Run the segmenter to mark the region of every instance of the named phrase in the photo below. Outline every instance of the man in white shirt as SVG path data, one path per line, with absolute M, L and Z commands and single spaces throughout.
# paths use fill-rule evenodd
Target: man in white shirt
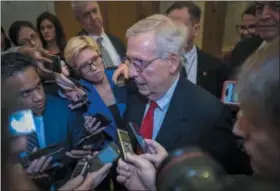
M 188 80 L 195 84 L 199 85 L 220 99 L 223 83 L 225 81 L 227 74 L 227 66 L 218 59 L 210 55 L 205 53 L 198 48 L 195 44 L 195 40 L 199 33 L 200 27 L 201 10 L 195 3 L 191 2 L 175 2 L 167 9 L 166 13 L 168 17 L 175 21 L 183 23 L 190 29 L 190 36 L 188 37 L 185 49 L 185 55 L 186 63 L 182 63 L 185 67 L 183 72 Z
M 86 35 L 90 36 L 99 43 L 100 43 L 100 47 L 103 59 L 105 66 L 109 67 L 113 66 L 117 66 L 121 63 L 123 58 L 125 55 L 125 48 L 123 44 L 120 39 L 113 35 L 104 32 L 102 14 L 101 16 L 100 8 L 98 2 L 94 1 L 72 1 L 72 7 L 73 11 L 77 20 L 82 26 L 83 30 L 78 33 L 78 35 Z

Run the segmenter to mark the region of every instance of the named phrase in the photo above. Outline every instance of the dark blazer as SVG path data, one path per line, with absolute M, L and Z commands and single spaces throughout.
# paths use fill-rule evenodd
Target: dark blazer
M 112 34 L 108 33 L 106 33 L 106 34 L 110 40 L 120 57 L 121 59 L 121 60 L 125 57 L 126 53 L 126 49 L 122 41 L 117 37 Z M 88 34 L 84 29 L 78 33 L 77 36 L 84 35 L 88 35 Z
M 167 112 L 160 130 L 156 138 L 157 141 L 164 146 L 168 152 L 180 147 L 194 145 L 199 146 L 207 152 L 208 152 L 230 173 L 251 173 L 248 157 L 237 148 L 236 138 L 231 132 L 233 126 L 229 109 L 225 106 L 216 98 L 208 92 L 187 80 L 181 75 L 178 83 L 173 95 Z M 146 98 L 138 94 L 134 94 L 129 97 L 126 114 L 125 122 L 132 121 L 140 126 L 144 113 L 147 100 Z M 136 142 L 132 135 L 131 137 L 133 145 L 135 146 Z
M 197 85 L 198 85 L 208 91 L 214 95 L 219 99 L 220 99 L 222 92 L 223 84 L 226 79 L 227 79 L 228 71 L 228 66 L 225 64 L 220 60 L 204 52 L 197 48 Z M 186 77 L 186 72 L 184 67 L 182 71 L 182 72 L 185 77 Z
M 230 69 L 230 74 L 229 78 L 231 79 L 235 79 L 235 76 L 238 69 L 249 56 L 256 51 L 262 42 L 264 40 L 257 36 L 252 36 L 254 37 L 247 38 L 238 42 L 233 50 L 231 54 Z
M 65 143 L 66 148 L 70 150 L 76 147 L 78 142 L 83 138 L 86 134 L 84 126 L 84 119 L 80 111 L 73 111 L 68 108 L 69 101 L 50 95 L 46 95 L 46 104 L 45 109 L 43 115 L 45 135 L 46 145 L 50 145 L 60 143 Z
M 96 113 L 100 113 L 106 116 L 107 118 L 112 120 L 112 123 L 103 131 L 105 132 L 115 141 L 117 141 L 117 130 L 116 132 L 117 127 L 122 125 L 122 117 L 124 113 L 126 106 L 126 96 L 127 96 L 125 87 L 120 87 L 116 86 L 112 80 L 113 72 L 114 74 L 115 69 L 110 69 L 110 68 L 105 70 L 105 73 L 110 84 L 114 97 L 116 101 L 116 105 L 119 113 L 119 120 L 117 120 L 113 114 L 112 114 L 110 109 L 108 108 L 92 83 L 83 79 L 79 82 L 83 85 L 89 90 L 88 94 L 88 98 L 91 103 L 89 104 L 88 109 L 85 115 L 89 115 L 92 116 L 96 114 Z

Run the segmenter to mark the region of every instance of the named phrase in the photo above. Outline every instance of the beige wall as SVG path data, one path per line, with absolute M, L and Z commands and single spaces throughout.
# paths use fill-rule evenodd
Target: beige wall
M 1 24 L 4 28 L 7 34 L 10 27 L 10 26 L 14 21 L 19 20 L 26 20 L 31 22 L 34 24 L 36 23 L 36 19 L 39 15 L 45 11 L 49 11 L 53 13 L 55 13 L 54 9 L 54 5 L 53 1 L 1 1 Z
M 204 13 L 205 1 L 196 1 L 195 3 L 200 7 L 202 11 L 201 22 L 201 26 L 200 33 L 197 39 L 196 38 L 196 43 L 200 49 L 202 45 L 203 31 L 204 15 Z M 168 8 L 174 1 L 161 1 L 160 4 L 160 13 L 164 14 L 165 12 Z
M 226 51 L 232 48 L 240 39 L 239 35 L 236 31 L 236 25 L 240 23 L 241 17 L 242 14 L 248 4 L 248 2 L 242 1 L 237 2 L 235 1 L 228 1 L 227 7 L 228 5 L 225 23 L 224 33 L 223 46 L 223 51 Z

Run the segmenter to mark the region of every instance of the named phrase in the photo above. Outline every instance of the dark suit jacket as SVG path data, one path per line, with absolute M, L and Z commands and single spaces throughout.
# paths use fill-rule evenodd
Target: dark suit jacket
M 255 36 L 253 37 L 247 38 L 238 42 L 233 50 L 231 54 L 230 69 L 230 74 L 229 78 L 231 79 L 235 79 L 235 76 L 238 69 L 243 63 L 251 54 L 255 52 L 262 42 L 264 40 L 259 37 L 259 36 Z
M 232 133 L 232 126 L 233 126 L 229 109 L 225 106 L 217 99 L 212 95 L 198 86 L 193 84 L 187 80 L 181 75 L 178 83 L 173 95 L 167 112 L 160 130 L 156 138 L 156 141 L 163 145 L 168 152 L 180 147 L 194 145 L 199 146 L 207 152 L 208 152 L 230 173 L 251 173 L 247 156 L 238 149 L 237 150 L 236 138 Z M 125 122 L 131 121 L 139 125 L 140 127 L 144 112 L 147 99 L 139 94 L 134 94 L 129 97 L 128 100 Z M 135 146 L 136 142 L 135 139 L 131 136 L 132 142 Z
M 68 101 L 51 95 L 47 95 L 46 104 L 45 109 L 43 114 L 44 126 L 45 133 L 46 145 L 50 145 L 60 143 L 65 143 L 65 146 L 69 149 L 76 148 L 77 144 L 86 134 L 84 126 L 84 119 L 80 111 L 71 111 L 68 107 L 69 102 Z
M 225 64 L 220 60 L 202 51 L 197 48 L 197 85 L 198 85 L 208 91 L 214 95 L 219 99 L 220 99 L 222 92 L 223 84 L 226 79 L 227 79 L 228 71 L 228 66 Z M 183 74 L 186 78 L 186 72 L 184 67 L 183 70 Z
M 125 57 L 126 53 L 126 49 L 122 41 L 117 37 L 112 34 L 108 33 L 106 33 L 106 34 L 110 40 L 120 57 L 122 60 Z M 84 35 L 88 35 L 88 33 L 84 30 L 80 31 L 77 35 L 77 36 Z

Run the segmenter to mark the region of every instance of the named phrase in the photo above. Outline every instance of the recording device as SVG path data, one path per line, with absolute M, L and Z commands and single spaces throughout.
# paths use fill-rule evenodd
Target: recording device
M 43 64 L 45 68 L 57 73 L 61 73 L 62 71 L 61 66 L 61 62 L 59 57 L 55 55 L 49 55 L 46 57 L 52 61 L 51 65 L 50 63 L 46 63 L 44 62 Z
M 27 135 L 31 133 L 36 131 L 36 128 L 32 111 L 30 110 L 22 110 L 12 114 L 9 119 L 9 130 L 11 134 L 11 135 L 16 136 Z
M 225 104 L 232 105 L 239 105 L 238 100 L 237 94 L 236 91 L 236 82 L 234 81 L 225 81 L 223 87 L 222 97 L 221 101 Z
M 203 151 L 196 147 L 188 147 L 190 148 L 177 149 L 169 154 L 167 158 L 163 160 L 158 169 L 156 177 L 156 186 L 158 191 L 181 190 L 197 191 L 204 190 L 213 190 L 217 191 L 226 190 L 227 187 L 233 184 L 234 181 L 232 177 L 226 174 L 225 170 L 214 160 L 207 154 L 203 152 Z
M 133 153 L 132 145 L 131 142 L 128 132 L 120 129 L 117 129 L 118 137 L 118 141 L 121 153 L 123 159 L 126 159 L 127 157 L 127 153 Z
M 133 134 L 136 139 L 138 144 L 144 153 L 148 151 L 148 149 L 145 141 L 143 137 L 140 135 L 138 130 L 139 130 L 138 126 L 136 126 L 138 125 L 132 122 L 129 122 L 129 126 Z
M 61 163 L 66 162 L 62 160 L 67 156 L 65 154 L 66 150 L 62 144 L 54 144 L 42 149 L 37 150 L 39 151 L 33 152 L 24 157 L 20 159 L 21 162 L 24 167 L 28 167 L 33 160 L 41 158 L 42 156 L 51 157 L 52 157 L 52 161 L 50 166 L 56 167 L 60 165 L 57 164 L 61 162 Z
M 78 149 L 83 149 L 83 146 L 86 145 L 91 145 L 95 143 L 97 143 L 101 141 L 103 142 L 104 138 L 104 135 L 100 133 L 101 134 L 91 134 L 81 139 L 78 143 L 76 147 Z
M 88 168 L 88 161 L 86 159 L 82 159 L 80 160 L 79 160 L 71 176 L 71 179 L 76 177 L 80 175 L 85 176 L 87 172 Z
M 89 172 L 93 172 L 96 171 L 105 165 L 109 163 L 113 163 L 114 162 L 118 159 L 120 155 L 120 151 L 118 145 L 113 142 L 111 142 L 111 143 L 99 152 L 96 156 L 92 158 L 89 162 L 90 163 Z
M 120 152 L 118 146 L 113 142 L 112 142 L 109 144 L 98 153 L 97 155 L 90 159 L 80 159 L 71 177 L 74 178 L 79 175 L 85 176 L 87 173 L 96 171 L 102 167 L 106 164 L 115 162 L 119 157 L 120 156 Z
M 96 113 L 96 114 L 92 116 L 95 118 L 96 118 L 96 123 L 100 122 L 101 123 L 100 127 L 105 127 L 109 125 L 110 123 L 111 125 L 112 120 L 107 117 L 104 115 L 100 113 Z

